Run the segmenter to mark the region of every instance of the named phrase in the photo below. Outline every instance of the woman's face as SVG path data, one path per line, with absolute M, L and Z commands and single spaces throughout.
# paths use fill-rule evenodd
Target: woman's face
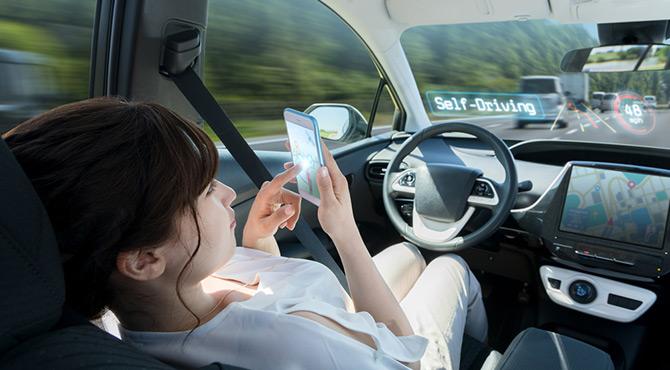
M 227 263 L 233 255 L 236 245 L 235 228 L 236 224 L 234 211 L 230 206 L 236 195 L 235 191 L 217 180 L 213 180 L 209 187 L 197 199 L 197 210 L 200 229 L 200 247 L 191 262 L 191 266 L 186 268 L 187 272 L 184 277 L 184 284 L 197 284 Z M 184 263 L 195 250 L 198 240 L 198 234 L 191 213 L 187 212 L 181 219 L 180 228 L 180 244 L 184 245 L 187 249 L 175 248 L 182 251 L 175 257 L 176 263 L 175 267 L 176 271 L 180 271 Z

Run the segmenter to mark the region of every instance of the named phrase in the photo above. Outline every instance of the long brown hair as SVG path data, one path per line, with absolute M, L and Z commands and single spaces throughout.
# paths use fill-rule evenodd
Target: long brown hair
M 200 230 L 196 210 L 196 200 L 215 176 L 218 160 L 217 150 L 207 135 L 194 124 L 166 108 L 154 103 L 130 102 L 115 98 L 96 98 L 65 105 L 39 115 L 17 126 L 2 136 L 32 182 L 48 213 L 60 248 L 66 280 L 66 303 L 89 318 L 96 318 L 113 299 L 113 292 L 109 285 L 109 277 L 116 268 L 116 259 L 119 252 L 157 246 L 176 236 L 178 216 L 184 214 L 193 216 L 198 234 L 198 244 L 181 271 L 176 288 L 178 296 L 181 278 L 200 246 Z

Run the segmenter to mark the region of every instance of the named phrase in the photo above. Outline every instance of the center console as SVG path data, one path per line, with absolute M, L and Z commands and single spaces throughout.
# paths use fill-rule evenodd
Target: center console
M 668 215 L 670 208 L 670 171 L 645 167 L 597 162 L 568 162 L 546 192 L 530 207 L 511 211 L 512 215 L 525 230 L 540 237 L 559 266 L 543 265 L 539 271 L 546 293 L 554 303 L 595 316 L 619 322 L 630 322 L 636 320 L 654 304 L 657 296 L 652 291 L 613 279 L 650 282 L 670 272 L 668 253 L 670 246 Z

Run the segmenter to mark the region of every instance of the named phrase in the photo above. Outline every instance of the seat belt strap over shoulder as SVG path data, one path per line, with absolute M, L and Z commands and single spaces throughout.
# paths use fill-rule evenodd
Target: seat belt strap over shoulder
M 223 109 L 216 101 L 193 68 L 195 62 L 201 53 L 200 32 L 196 29 L 189 29 L 166 37 L 164 45 L 164 56 L 161 67 L 161 73 L 171 78 L 181 92 L 200 115 L 210 126 L 247 175 L 259 189 L 263 182 L 273 180 L 271 173 L 244 139 Z M 301 216 L 293 231 L 300 242 L 310 253 L 314 259 L 328 267 L 335 275 L 345 290 L 349 291 L 344 273 L 306 221 Z

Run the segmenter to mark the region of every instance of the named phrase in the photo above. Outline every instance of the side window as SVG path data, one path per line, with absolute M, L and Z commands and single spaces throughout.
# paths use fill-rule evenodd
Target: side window
M 282 110 L 288 107 L 312 114 L 317 118 L 322 136 L 329 147 L 341 146 L 364 138 L 379 79 L 377 71 L 366 47 L 341 19 L 319 2 L 310 0 L 256 1 L 234 0 L 211 0 L 209 4 L 204 76 L 207 86 L 232 119 L 238 129 L 254 149 L 271 150 L 284 150 L 283 143 L 286 133 Z M 382 95 L 374 123 L 373 134 L 390 128 L 395 108 L 386 88 Z
M 59 105 L 88 97 L 88 89 L 92 31 L 94 23 L 96 0 L 64 0 L 52 1 L 30 0 L 0 0 L 0 133 L 7 131 L 19 123 L 39 113 Z

